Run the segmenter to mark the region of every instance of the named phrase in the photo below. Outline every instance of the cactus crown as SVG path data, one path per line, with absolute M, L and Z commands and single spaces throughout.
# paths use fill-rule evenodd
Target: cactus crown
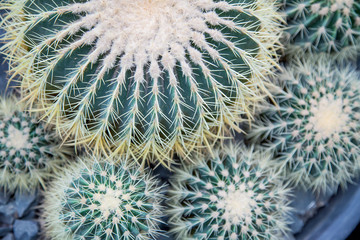
M 73 166 L 63 174 L 53 183 L 53 187 L 46 193 L 44 207 L 44 214 L 45 226 L 48 236 L 54 239 L 64 240 L 71 239 L 87 239 L 104 240 L 117 239 L 121 240 L 138 239 L 155 239 L 161 232 L 158 225 L 162 216 L 160 203 L 163 198 L 162 188 L 157 180 L 148 173 L 144 173 L 139 171 L 136 166 L 130 165 L 124 161 L 120 161 L 119 165 L 115 165 L 111 162 L 105 163 L 100 163 L 95 159 L 82 159 L 78 166 Z
M 2 24 L 7 31 L 4 39 L 9 41 L 5 47 L 12 65 L 13 72 L 21 75 L 24 92 L 30 104 L 40 98 L 50 119 L 55 119 L 58 129 L 76 137 L 75 141 L 90 143 L 96 152 L 125 152 L 139 160 L 154 156 L 163 163 L 172 161 L 171 155 L 173 151 L 185 156 L 201 142 L 222 136 L 229 126 L 238 130 L 237 123 L 243 120 L 242 114 L 250 115 L 252 107 L 262 95 L 268 82 L 264 77 L 276 66 L 276 51 L 279 47 L 280 17 L 276 11 L 275 0 L 222 1 L 216 0 L 90 0 L 86 1 L 74 0 L 11 0 L 1 4 L 9 11 Z
M 25 112 L 22 104 L 19 104 L 17 99 L 13 98 L 1 98 L 0 103 L 0 184 L 11 191 L 16 189 L 23 190 L 30 190 L 40 185 L 44 186 L 44 180 L 52 175 L 52 173 L 58 169 L 63 162 L 64 156 L 66 149 L 60 149 L 60 145 L 61 141 L 50 131 L 34 116 L 30 116 Z
M 294 45 L 288 48 L 296 48 L 303 52 L 305 49 L 309 51 L 317 51 L 333 53 L 339 53 L 343 56 L 356 53 L 355 48 L 359 51 L 360 37 L 359 33 L 360 29 L 360 2 L 352 0 L 286 0 L 285 3 L 287 19 L 289 27 L 287 31 L 290 43 Z
M 177 239 L 231 240 L 242 239 L 251 239 L 255 240 L 266 239 L 279 239 L 279 236 L 287 231 L 285 217 L 290 209 L 288 205 L 287 198 L 289 191 L 280 181 L 278 176 L 269 172 L 264 163 L 269 160 L 271 155 L 249 149 L 242 145 L 236 146 L 231 144 L 215 151 L 215 157 L 206 159 L 202 157 L 197 158 L 196 166 L 185 166 L 181 169 L 176 170 L 172 183 L 170 208 L 169 212 L 172 231 L 177 235 Z
M 287 174 L 289 179 L 296 184 L 301 184 L 307 188 L 320 191 L 336 187 L 340 184 L 344 186 L 359 169 L 360 165 L 360 151 L 359 146 L 360 134 L 360 100 L 359 75 L 352 66 L 342 68 L 325 58 L 306 61 L 294 60 L 279 77 L 279 87 L 272 91 L 279 106 L 269 105 L 262 110 L 258 120 L 249 134 L 250 138 L 257 140 L 264 139 L 267 147 L 276 151 L 278 158 L 278 167 Z

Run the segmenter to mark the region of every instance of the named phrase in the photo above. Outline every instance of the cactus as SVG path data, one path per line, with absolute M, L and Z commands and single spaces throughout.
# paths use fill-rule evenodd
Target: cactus
M 196 165 L 176 169 L 174 177 L 171 182 L 172 188 L 170 192 L 171 199 L 168 212 L 170 217 L 171 231 L 176 234 L 177 239 L 231 240 L 244 239 L 258 240 L 263 239 L 279 239 L 287 233 L 286 217 L 291 209 L 288 200 L 289 188 L 282 184 L 281 179 L 270 171 L 266 163 L 271 158 L 271 154 L 267 154 L 263 151 L 256 151 L 252 148 L 247 148 L 243 145 L 228 144 L 222 148 L 217 148 L 212 158 L 195 157 Z
M 44 124 L 39 122 L 36 116 L 31 116 L 24 111 L 24 107 L 15 97 L 0 98 L 0 185 L 11 192 L 17 189 L 20 191 L 24 190 L 31 191 L 38 187 L 39 185 L 44 186 L 44 181 L 51 176 L 51 174 L 57 171 L 61 165 L 65 163 L 65 158 L 68 152 L 68 148 L 60 148 L 61 140 L 55 136 L 53 132 L 46 128 Z
M 46 234 L 50 239 L 59 240 L 82 239 L 108 240 L 113 239 L 125 240 L 136 239 L 155 239 L 161 232 L 158 226 L 161 221 L 162 209 L 160 204 L 163 199 L 163 188 L 156 179 L 147 173 L 138 170 L 135 164 L 131 164 L 121 159 L 116 166 L 113 159 L 105 163 L 100 162 L 95 158 L 89 157 L 81 160 L 78 164 L 70 167 L 53 182 L 52 187 L 45 194 L 43 209 L 44 223 Z
M 360 2 L 352 0 L 285 0 L 285 9 L 288 25 L 287 35 L 290 41 L 291 46 L 289 46 L 290 52 L 295 50 L 297 53 L 305 51 L 312 52 L 323 52 L 332 53 L 339 56 L 344 57 L 354 56 L 360 49 Z
M 3 21 L 3 26 L 7 32 L 3 38 L 7 43 L 3 49 L 7 52 L 13 74 L 21 76 L 24 96 L 30 105 L 38 99 L 50 120 L 55 122 L 59 131 L 66 137 L 74 137 L 73 142 L 91 146 L 95 153 L 111 154 L 126 153 L 137 160 L 154 159 L 164 164 L 170 164 L 174 152 L 185 157 L 195 148 L 205 145 L 211 150 L 209 141 L 222 136 L 230 129 L 240 130 L 236 124 L 252 114 L 253 107 L 264 94 L 269 83 L 266 78 L 277 64 L 277 51 L 280 47 L 281 19 L 274 0 L 223 1 L 215 0 L 70 0 L 5 0 L 0 4 L 8 12 Z
M 295 59 L 287 66 L 279 77 L 279 86 L 271 91 L 274 94 L 278 107 L 270 104 L 262 109 L 249 134 L 249 139 L 263 142 L 270 151 L 274 150 L 277 157 L 274 165 L 287 176 L 290 182 L 297 184 L 317 192 L 323 192 L 329 189 L 336 189 L 339 185 L 346 186 L 346 182 L 350 181 L 353 176 L 358 174 L 360 169 L 360 82 L 358 73 L 351 65 L 340 67 L 333 61 L 323 57 L 317 59 L 311 55 L 308 61 Z

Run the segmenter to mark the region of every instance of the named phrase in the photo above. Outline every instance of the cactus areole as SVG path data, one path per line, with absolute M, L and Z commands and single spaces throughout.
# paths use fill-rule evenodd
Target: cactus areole
M 3 25 L 7 32 L 4 39 L 8 41 L 6 47 L 14 74 L 20 74 L 25 97 L 29 103 L 40 100 L 48 116 L 56 123 L 59 130 L 75 137 L 75 141 L 89 143 L 98 152 L 127 152 L 138 160 L 152 155 L 165 164 L 174 151 L 185 156 L 200 143 L 221 136 L 229 127 L 234 129 L 243 118 L 242 114 L 249 116 L 252 108 L 266 88 L 266 77 L 277 64 L 276 51 L 279 47 L 280 19 L 273 0 L 219 1 L 211 0 L 100 0 L 12 0 L 1 3 L 8 13 L 4 18 Z

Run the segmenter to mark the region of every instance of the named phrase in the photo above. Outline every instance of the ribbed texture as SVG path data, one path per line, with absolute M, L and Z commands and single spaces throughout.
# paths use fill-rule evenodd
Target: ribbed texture
M 98 153 L 126 153 L 138 160 L 157 158 L 162 164 L 170 164 L 173 151 L 186 157 L 194 147 L 209 146 L 209 141 L 223 136 L 230 128 L 240 131 L 236 124 L 251 116 L 253 107 L 264 95 L 268 81 L 265 76 L 271 74 L 277 59 L 276 51 L 280 46 L 279 42 L 281 17 L 276 11 L 274 0 L 221 1 L 203 0 L 134 0 L 79 1 L 12 0 L 2 4 L 9 12 L 3 24 L 8 33 L 3 39 L 9 41 L 5 47 L 12 64 L 12 73 L 21 75 L 23 93 L 29 104 L 40 100 L 49 117 L 63 134 L 75 137 L 74 143 L 88 143 Z

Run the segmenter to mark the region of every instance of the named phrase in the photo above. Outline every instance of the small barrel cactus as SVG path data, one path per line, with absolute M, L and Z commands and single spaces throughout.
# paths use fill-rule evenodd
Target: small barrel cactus
M 279 77 L 279 87 L 271 91 L 275 96 L 276 106 L 270 104 L 262 109 L 249 134 L 249 139 L 262 142 L 277 155 L 275 165 L 283 172 L 292 183 L 301 185 L 307 189 L 311 189 L 315 191 L 325 191 L 329 189 L 335 189 L 340 185 L 344 185 L 355 175 L 360 172 L 360 76 L 352 66 L 340 67 L 328 59 L 311 56 L 312 60 L 302 61 L 295 59 L 287 66 Z
M 106 240 L 155 239 L 161 232 L 158 226 L 161 221 L 162 213 L 161 202 L 163 198 L 163 188 L 156 179 L 149 174 L 138 170 L 137 166 L 121 160 L 115 165 L 110 161 L 102 164 L 95 159 L 83 159 L 76 165 L 70 167 L 53 182 L 52 187 L 45 194 L 43 209 L 44 222 L 46 234 L 49 238 L 56 240 L 70 240 L 77 239 Z
M 66 156 L 69 151 L 67 148 L 60 148 L 61 142 L 50 129 L 47 129 L 43 123 L 39 122 L 39 119 L 24 112 L 24 107 L 15 97 L 0 98 L 0 185 L 11 192 L 17 189 L 20 191 L 24 190 L 29 191 L 33 190 L 40 185 L 44 187 L 44 181 L 60 168 L 59 167 L 65 163 Z
M 283 185 L 278 175 L 272 173 L 265 163 L 271 158 L 271 154 L 266 154 L 262 151 L 256 150 L 240 145 L 229 144 L 215 151 L 212 158 L 195 157 L 196 165 L 188 166 L 175 170 L 175 175 L 171 182 L 172 188 L 170 192 L 171 199 L 168 212 L 170 217 L 171 231 L 176 234 L 177 239 L 229 240 L 248 239 L 256 240 L 265 239 L 279 239 L 287 233 L 286 218 L 291 210 L 288 199 L 289 189 Z
M 356 0 L 283 0 L 285 3 L 285 8 L 288 25 L 287 35 L 290 41 L 289 50 L 313 51 L 332 53 L 343 57 L 356 54 L 360 49 L 360 3 Z
M 275 0 L 224 1 L 214 0 L 75 0 L 7 0 L 0 3 L 8 12 L 3 21 L 3 26 L 7 32 L 3 38 L 7 43 L 4 48 L 8 54 L 13 73 L 21 76 L 23 93 L 29 104 L 39 99 L 50 119 L 56 122 L 58 130 L 74 137 L 74 143 L 88 143 L 96 153 L 126 153 L 137 160 L 157 158 L 162 163 L 172 162 L 172 152 L 186 157 L 192 149 L 222 135 L 230 128 L 238 130 L 237 124 L 244 119 L 244 114 L 251 115 L 253 107 L 266 90 L 267 80 L 264 76 L 272 73 L 273 67 L 277 65 L 277 50 L 280 46 L 279 42 L 281 17 L 276 11 Z

